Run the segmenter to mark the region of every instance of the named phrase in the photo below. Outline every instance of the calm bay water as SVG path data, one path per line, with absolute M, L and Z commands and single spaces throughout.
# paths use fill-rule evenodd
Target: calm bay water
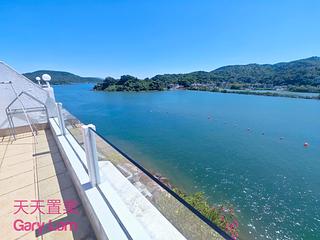
M 188 192 L 204 191 L 212 203 L 231 204 L 235 208 L 241 224 L 241 233 L 244 239 L 320 239 L 320 101 L 310 100 L 189 91 L 178 91 L 131 93 L 110 93 L 89 91 L 94 86 L 90 84 L 55 86 L 56 98 L 73 114 L 83 122 L 95 124 L 98 131 L 149 169 L 154 170 L 169 178 L 171 182 Z M 304 149 L 303 142 L 307 142 L 311 145 Z

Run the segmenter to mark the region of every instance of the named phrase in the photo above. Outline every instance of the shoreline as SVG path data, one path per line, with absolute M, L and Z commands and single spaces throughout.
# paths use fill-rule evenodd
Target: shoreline
M 284 93 L 284 94 L 273 92 L 266 90 L 266 92 L 256 92 L 248 90 L 243 90 L 238 91 L 230 90 L 223 89 L 225 90 L 216 90 L 202 89 L 186 88 L 182 89 L 176 89 L 158 90 L 154 90 L 134 91 L 128 91 L 124 90 L 122 91 L 118 91 L 102 90 L 92 89 L 92 91 L 103 92 L 129 92 L 134 93 L 147 92 L 151 92 L 172 91 L 193 91 L 210 92 L 217 93 L 232 94 L 251 95 L 260 96 L 275 97 L 294 98 L 299 99 L 316 100 L 320 100 L 320 94 L 320 93 L 309 93 L 312 94 L 319 94 L 319 95 L 311 96 L 299 95 L 299 93 L 306 93 L 304 92 L 289 92 L 293 94 Z M 308 93 L 310 92 L 305 92 Z
M 233 94 L 252 95 L 260 96 L 275 97 L 297 98 L 300 99 L 319 100 L 320 100 L 320 92 L 318 96 L 306 96 L 297 94 L 302 92 L 289 92 L 293 94 L 284 93 L 284 94 L 273 92 L 266 90 L 266 92 L 256 92 L 248 90 L 242 90 L 238 91 L 230 90 L 216 90 L 218 91 L 212 90 L 192 89 L 187 89 L 185 90 L 198 91 L 213 92 L 220 93 Z M 313 94 L 318 94 L 316 93 L 315 93 Z

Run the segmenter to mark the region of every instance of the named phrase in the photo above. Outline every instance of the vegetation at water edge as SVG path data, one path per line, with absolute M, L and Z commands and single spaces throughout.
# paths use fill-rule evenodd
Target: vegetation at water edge
M 203 192 L 197 192 L 193 194 L 187 194 L 180 190 L 176 188 L 172 189 L 182 198 L 201 213 L 203 215 L 222 229 L 226 231 L 229 235 L 235 239 L 237 239 L 239 235 L 238 229 L 239 225 L 238 221 L 232 208 L 225 208 L 224 206 L 214 207 L 209 204 Z

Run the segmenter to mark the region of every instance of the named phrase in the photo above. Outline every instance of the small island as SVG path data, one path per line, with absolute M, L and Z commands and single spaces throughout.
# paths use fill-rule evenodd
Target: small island
M 183 74 L 169 74 L 157 75 L 151 78 L 140 79 L 130 75 L 124 75 L 117 79 L 110 77 L 106 77 L 102 83 L 98 83 L 94 86 L 94 90 L 103 91 L 157 91 L 183 89 L 184 90 L 195 90 L 217 92 L 227 93 L 250 94 L 272 96 L 277 96 L 292 97 L 314 99 L 320 99 L 320 57 L 310 57 L 312 58 L 303 59 L 285 63 L 269 64 L 232 65 L 219 68 L 209 72 L 203 71 L 199 71 Z M 291 93 L 316 93 L 309 95 Z

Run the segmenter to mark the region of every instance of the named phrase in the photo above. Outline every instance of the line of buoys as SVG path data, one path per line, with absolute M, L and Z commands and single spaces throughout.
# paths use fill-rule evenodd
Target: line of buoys
M 304 142 L 303 146 L 306 148 L 309 147 L 309 143 L 308 142 Z M 208 114 L 207 119 L 210 120 L 211 118 L 210 114 L 209 116 Z M 250 131 L 252 130 L 249 128 L 247 128 L 248 133 Z M 284 140 L 284 137 L 281 137 L 278 139 L 283 140 Z M 234 126 L 238 126 L 237 122 L 236 124 L 235 122 Z M 263 133 L 262 131 L 261 135 L 265 135 L 264 131 Z M 225 121 L 222 123 L 227 124 L 227 122 Z

